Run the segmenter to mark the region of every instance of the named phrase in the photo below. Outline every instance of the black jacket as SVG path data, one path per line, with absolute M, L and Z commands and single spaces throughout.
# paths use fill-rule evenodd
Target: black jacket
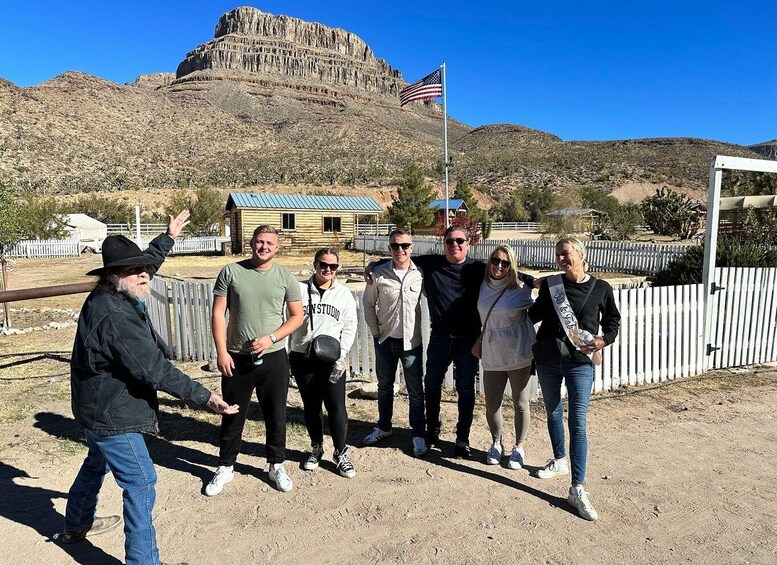
M 100 285 L 88 296 L 81 310 L 71 361 L 71 405 L 76 420 L 87 429 L 98 435 L 114 435 L 133 432 L 158 433 L 157 413 L 158 407 L 157 390 L 161 390 L 197 406 L 206 405 L 211 393 L 204 387 L 173 366 L 165 357 L 162 345 L 154 333 L 143 309 L 135 300 L 119 292 L 111 285 Z M 154 239 L 145 253 L 156 271 L 173 245 L 173 240 L 164 233 Z

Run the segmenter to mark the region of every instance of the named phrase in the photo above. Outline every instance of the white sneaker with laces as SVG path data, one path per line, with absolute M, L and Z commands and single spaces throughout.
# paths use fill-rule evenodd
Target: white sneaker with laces
M 493 443 L 489 449 L 487 453 L 486 462 L 489 465 L 498 465 L 502 457 L 504 450 L 503 446 L 499 443 Z
M 565 475 L 570 472 L 565 459 L 550 459 L 543 468 L 537 471 L 536 476 L 541 479 L 549 479 L 561 475 Z
M 233 466 L 219 466 L 216 471 L 213 477 L 206 487 L 205 492 L 206 496 L 216 496 L 221 492 L 226 484 L 234 479 Z
M 306 461 L 304 462 L 303 467 L 304 470 L 314 470 L 319 467 L 320 461 L 324 455 L 324 451 L 322 445 L 318 443 L 313 443 L 311 452 Z
M 293 484 L 286 471 L 283 463 L 277 463 L 269 465 L 269 478 L 274 481 L 279 491 L 288 492 L 292 490 Z
M 568 500 L 569 504 L 576 508 L 580 517 L 590 521 L 595 521 L 599 517 L 591 502 L 589 494 L 581 487 L 572 487 L 569 489 Z
M 412 438 L 413 451 L 414 457 L 424 457 L 428 452 L 428 447 L 424 438 L 419 436 Z
M 363 445 L 371 445 L 375 444 L 384 439 L 392 435 L 392 430 L 385 431 L 376 426 L 373 431 L 367 436 L 363 440 Z
M 508 468 L 514 470 L 521 469 L 525 462 L 525 450 L 521 447 L 513 446 L 512 452 L 509 459 L 508 464 Z

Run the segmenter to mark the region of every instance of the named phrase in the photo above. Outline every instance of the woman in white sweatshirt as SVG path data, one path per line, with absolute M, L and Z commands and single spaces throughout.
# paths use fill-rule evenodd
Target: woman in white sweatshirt
M 305 423 L 311 440 L 311 452 L 302 467 L 306 470 L 313 470 L 317 468 L 324 454 L 323 437 L 322 405 L 326 407 L 329 427 L 334 445 L 334 458 L 338 471 L 343 477 L 352 478 L 356 472 L 350 460 L 346 444 L 347 416 L 345 401 L 345 391 L 344 360 L 354 341 L 357 327 L 356 304 L 350 289 L 336 282 L 336 272 L 339 266 L 339 255 L 335 249 L 320 249 L 315 255 L 314 262 L 315 274 L 308 280 L 300 283 L 305 322 L 292 334 L 289 359 L 291 371 L 295 376 L 303 403 Z M 311 358 L 306 354 L 313 339 L 322 335 L 332 336 L 340 343 L 340 359 L 334 363 Z
M 483 328 L 481 361 L 484 372 L 484 388 L 487 420 L 493 441 L 486 458 L 487 464 L 499 464 L 502 457 L 506 455 L 502 439 L 502 404 L 508 380 L 510 383 L 514 407 L 515 442 L 507 465 L 511 469 L 519 469 L 524 465 L 525 453 L 525 444 L 530 422 L 529 395 L 529 383 L 532 358 L 532 346 L 535 341 L 535 331 L 526 311 L 533 303 L 531 286 L 518 280 L 514 250 L 509 245 L 498 245 L 489 256 L 485 277 L 480 289 L 478 308 Z

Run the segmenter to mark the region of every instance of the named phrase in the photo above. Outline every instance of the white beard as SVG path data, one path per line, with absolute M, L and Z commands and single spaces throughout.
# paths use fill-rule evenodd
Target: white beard
M 149 284 L 139 284 L 132 286 L 127 282 L 126 278 L 113 275 L 109 279 L 114 285 L 118 291 L 128 296 L 133 299 L 144 303 L 150 294 L 151 289 Z

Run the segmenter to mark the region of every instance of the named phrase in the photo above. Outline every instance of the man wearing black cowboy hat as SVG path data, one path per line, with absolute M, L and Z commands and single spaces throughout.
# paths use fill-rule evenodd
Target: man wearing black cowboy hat
M 124 236 L 110 236 L 104 241 L 102 249 L 103 266 L 86 274 L 100 276 L 97 287 L 87 298 L 81 310 L 71 361 L 71 402 L 75 418 L 85 429 L 88 454 L 69 492 L 66 510 L 64 532 L 58 538 L 64 543 L 72 543 L 117 527 L 121 521 L 118 516 L 100 518 L 95 516 L 98 494 L 105 474 L 110 471 L 123 491 L 123 508 L 125 539 L 125 559 L 127 564 L 159 564 L 159 555 L 151 516 L 155 498 L 156 473 L 143 438 L 142 433 L 157 433 L 158 389 L 197 406 L 205 406 L 220 414 L 237 414 L 238 405 L 230 405 L 173 366 L 164 355 L 165 346 L 158 339 L 146 316 L 145 300 L 150 291 L 150 279 L 161 265 L 184 226 L 188 223 L 189 211 L 184 211 L 174 218 L 170 216 L 167 233 L 156 237 L 145 252 Z

